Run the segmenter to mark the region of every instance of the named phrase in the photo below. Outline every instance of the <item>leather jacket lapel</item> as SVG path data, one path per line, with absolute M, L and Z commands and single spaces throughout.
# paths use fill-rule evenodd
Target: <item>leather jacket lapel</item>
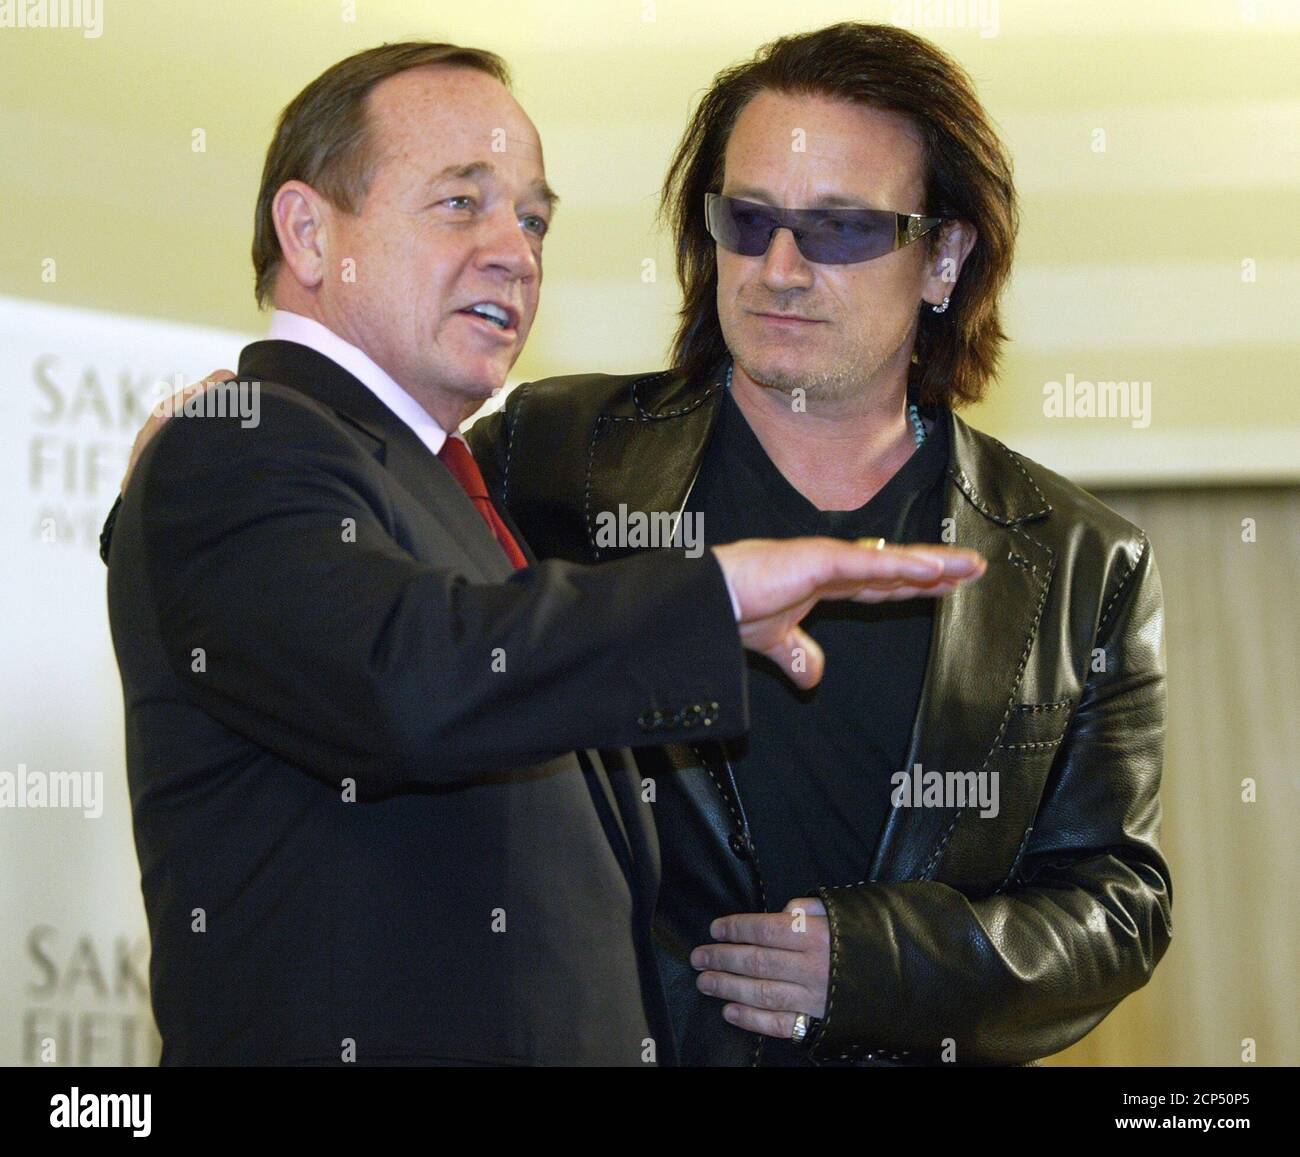
M 929 659 L 905 770 L 949 772 L 981 770 L 998 743 L 1011 712 L 1050 588 L 1055 558 L 1024 526 L 1050 513 L 1050 505 L 1006 446 L 973 431 L 948 410 L 940 412 L 949 423 L 950 459 L 944 517 L 952 519 L 953 542 L 980 551 L 990 563 L 982 580 L 941 600 L 936 610 Z M 584 514 L 591 560 L 604 561 L 634 552 L 628 547 L 596 547 L 596 515 L 625 505 L 631 510 L 678 512 L 687 498 L 713 430 L 721 396 L 719 386 L 692 393 L 680 381 L 644 379 L 595 420 L 587 471 Z M 962 809 L 927 806 L 893 809 L 874 853 L 869 878 L 886 882 L 935 877 Z M 723 776 L 713 776 L 721 793 L 730 798 Z M 720 765 L 722 752 L 708 751 Z
M 601 562 L 636 553 L 635 546 L 597 546 L 597 517 L 604 512 L 617 516 L 621 503 L 630 511 L 667 512 L 675 516 L 682 508 L 699 469 L 717 415 L 721 386 L 715 385 L 690 397 L 673 392 L 651 407 L 634 386 L 630 404 L 625 399 L 616 407 L 598 416 L 593 431 L 586 478 L 584 520 L 591 560 Z
M 1055 561 L 1052 551 L 1019 525 L 1046 514 L 1051 509 L 1024 472 L 1010 469 L 1004 461 L 996 472 L 990 469 L 988 446 L 976 442 L 960 419 L 950 415 L 952 454 L 944 518 L 952 520 L 955 544 L 977 550 L 988 559 L 988 572 L 977 582 L 942 599 L 936 609 L 929 659 L 905 769 L 913 777 L 917 770 L 940 773 L 982 771 L 1007 725 L 1050 587 Z M 936 878 L 953 830 L 963 817 L 961 807 L 894 807 L 877 847 L 868 879 L 883 882 Z M 1015 457 L 999 443 L 994 443 L 1009 458 Z

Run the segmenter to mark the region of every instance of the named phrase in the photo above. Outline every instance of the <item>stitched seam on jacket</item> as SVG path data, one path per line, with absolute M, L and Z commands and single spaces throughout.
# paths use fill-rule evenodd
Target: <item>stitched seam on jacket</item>
M 648 383 L 658 378 L 666 377 L 667 373 L 660 373 L 650 378 L 640 379 L 632 386 L 633 401 L 638 411 L 637 415 L 600 415 L 603 419 L 615 422 L 640 422 L 655 421 L 685 415 L 700 407 L 712 397 L 718 387 L 712 386 L 696 400 L 678 409 L 660 413 L 652 413 L 644 409 L 636 395 L 636 390 L 639 385 Z
M 600 436 L 600 432 L 606 416 L 598 415 L 589 446 L 587 467 L 584 491 L 584 524 L 587 534 L 588 544 L 592 552 L 594 562 L 600 562 L 601 552 L 595 541 L 594 529 L 591 516 L 591 497 L 594 466 L 594 451 Z
M 518 401 L 509 415 L 507 421 L 507 453 L 505 470 L 502 485 L 502 504 L 508 507 L 508 496 L 515 432 L 516 427 L 531 383 L 526 383 L 518 389 L 519 396 Z
M 999 894 L 1005 890 L 1015 874 L 1021 862 L 1031 835 L 1035 826 L 1031 823 L 1027 828 L 1023 836 L 1009 871 L 995 891 Z
M 1010 456 L 1019 471 L 1033 489 L 1039 501 L 1042 505 L 1042 512 L 1046 513 L 1051 511 L 1051 507 L 1045 496 L 1024 466 L 1018 454 L 997 439 L 991 439 Z
M 921 873 L 920 879 L 924 881 L 930 880 L 957 824 L 967 810 L 963 807 L 958 809 L 952 820 L 937 842 Z
M 1145 558 L 1149 547 L 1149 540 L 1142 534 L 1142 548 L 1137 559 L 1121 578 L 1119 585 L 1109 601 L 1099 622 L 1095 638 L 1100 639 L 1109 621 L 1109 617 L 1118 601 Z
M 1033 490 L 1042 506 L 1026 514 L 1013 518 L 1009 518 L 995 513 L 977 492 L 972 481 L 963 471 L 959 471 L 954 467 L 949 467 L 947 473 L 979 511 L 991 520 L 1001 525 L 1013 528 L 1015 523 L 1029 518 L 1051 513 L 1052 507 L 1016 454 L 998 440 L 990 435 L 984 435 L 1005 452 Z
M 1029 656 L 1036 640 L 1043 610 L 1050 587 L 1050 580 L 1055 568 L 1055 553 L 1045 544 L 1034 539 L 1017 526 L 1007 526 L 1009 531 L 1038 546 L 1048 554 L 1049 564 L 1040 580 L 1041 589 L 1034 614 L 1034 627 L 1030 632 L 1018 664 L 1006 708 L 993 744 L 980 770 L 981 777 L 986 771 L 995 753 L 999 748 L 1011 715 L 1016 706 L 1016 697 Z M 937 843 L 921 875 L 921 880 L 930 880 L 932 875 L 956 825 L 966 810 L 961 808 Z M 1034 570 L 1035 578 L 1039 578 L 1038 572 Z
M 821 1035 L 823 1036 L 831 1030 L 839 969 L 839 927 L 834 906 L 826 903 L 830 932 L 831 950 L 829 982 Z M 834 888 L 824 888 L 823 893 L 835 890 Z M 827 897 L 823 896 L 823 902 Z
M 1028 714 L 1062 710 L 1070 708 L 1074 702 L 1072 698 L 1067 698 L 1056 702 L 1047 704 L 1016 704 L 1015 711 Z
M 691 748 L 710 777 L 732 816 L 734 822 L 742 831 L 746 831 L 744 820 L 736 809 L 722 783 L 697 745 L 692 743 Z M 753 857 L 755 875 L 758 883 L 761 906 L 766 910 L 766 897 L 756 848 L 751 841 L 746 848 Z
M 680 416 L 692 411 L 707 402 L 714 392 L 713 387 L 689 405 L 680 409 L 657 415 L 647 413 L 642 410 L 635 393 L 638 385 L 666 377 L 668 372 L 663 372 L 634 382 L 632 389 L 634 402 L 641 414 L 633 416 L 602 414 L 597 416 L 588 451 L 588 459 L 584 491 L 584 523 L 589 546 L 593 555 L 593 561 L 601 561 L 601 551 L 595 544 L 595 537 L 591 511 L 591 500 L 594 472 L 594 453 L 604 423 L 652 421 Z
M 668 376 L 668 371 L 660 371 L 653 374 L 637 378 L 631 383 L 630 391 L 635 409 L 649 417 L 651 417 L 641 404 L 637 392 L 640 386 L 663 380 Z

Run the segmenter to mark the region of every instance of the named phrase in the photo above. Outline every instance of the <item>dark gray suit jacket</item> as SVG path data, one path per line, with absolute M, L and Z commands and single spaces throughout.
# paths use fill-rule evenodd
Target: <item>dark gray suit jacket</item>
M 649 936 L 658 878 L 658 848 L 633 761 L 619 746 L 653 739 L 646 720 L 678 719 L 682 739 L 737 735 L 745 729 L 744 663 L 723 576 L 714 558 L 661 551 L 596 568 L 549 561 L 515 574 L 488 528 L 444 466 L 369 390 L 327 358 L 294 343 L 267 341 L 244 350 L 239 376 L 260 382 L 260 423 L 244 429 L 237 417 L 173 418 L 146 449 L 120 508 L 109 554 L 109 611 L 125 694 L 128 767 L 136 840 L 152 942 L 151 991 L 166 1063 L 641 1063 L 675 1054 Z

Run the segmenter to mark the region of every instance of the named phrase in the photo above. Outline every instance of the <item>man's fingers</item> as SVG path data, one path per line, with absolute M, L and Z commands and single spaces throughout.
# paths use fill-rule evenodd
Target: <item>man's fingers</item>
M 697 977 L 697 988 L 703 993 L 723 1000 L 739 1002 L 753 1008 L 780 1011 L 808 1012 L 813 996 L 803 986 L 785 981 L 758 979 L 748 976 L 708 970 Z
M 802 983 L 806 966 L 805 954 L 800 951 L 783 948 L 765 947 L 748 943 L 742 944 L 714 943 L 699 946 L 692 951 L 690 958 L 691 965 L 699 971 L 721 973 L 758 979 L 774 980 L 795 983 Z M 745 1000 L 742 995 L 728 998 Z
M 886 547 L 880 550 L 859 548 L 859 557 L 842 556 L 836 560 L 822 582 L 812 593 L 811 601 L 840 599 L 869 603 L 900 601 L 922 597 L 941 597 L 982 576 L 988 566 L 985 559 L 974 551 L 943 548 L 928 550 L 922 547 Z M 816 684 L 801 682 L 791 674 L 799 686 L 811 686 Z
M 744 1004 L 734 1003 L 725 1005 L 722 1010 L 724 1018 L 729 1022 L 739 1027 L 755 1033 L 780 1039 L 791 1040 L 797 1014 L 793 1012 L 777 1012 L 754 1008 Z
M 944 579 L 969 579 L 982 575 L 986 562 L 976 551 L 962 548 L 916 545 L 898 545 L 876 550 L 846 543 L 836 560 L 835 577 L 851 579 L 887 588 L 891 582 L 911 580 L 915 584 L 920 585 Z
M 865 588 L 852 596 L 851 601 L 867 603 L 876 603 L 888 601 L 902 601 L 922 597 L 937 598 L 953 592 L 971 580 L 945 579 L 932 584 L 918 585 L 911 585 L 904 583 L 888 589 L 883 589 L 874 586 Z
M 757 945 L 765 947 L 800 950 L 806 947 L 805 933 L 796 931 L 794 915 L 787 913 L 736 913 L 714 919 L 710 927 L 710 933 L 716 941 L 734 945 Z M 714 946 L 700 946 L 704 953 L 712 951 Z M 705 954 L 702 958 L 707 962 L 709 958 Z
M 821 646 L 800 627 L 795 625 L 781 642 L 764 650 L 764 654 L 781 668 L 796 686 L 804 690 L 810 689 L 819 683 L 824 673 L 825 657 Z
M 202 379 L 184 386 L 168 398 L 159 400 L 151 409 L 151 416 L 158 419 L 158 426 L 177 411 L 181 402 L 204 390 L 210 385 L 221 383 L 238 377 L 235 373 L 226 369 L 218 369 Z M 147 423 L 137 436 L 137 440 L 149 428 Z
M 983 574 L 987 562 L 973 550 L 939 546 L 873 546 L 825 538 L 804 538 L 788 540 L 747 540 L 712 548 L 741 608 L 740 630 L 743 646 L 773 661 L 801 691 L 816 687 L 823 677 L 826 657 L 815 641 L 798 624 L 819 600 L 852 600 L 869 603 L 941 596 Z
M 120 491 L 124 492 L 141 454 L 147 445 L 170 417 L 181 408 L 185 400 L 200 392 L 210 385 L 234 379 L 238 375 L 226 369 L 220 369 L 211 373 L 200 381 L 183 387 L 168 398 L 159 400 L 151 409 L 148 418 L 136 435 L 129 457 L 127 468 L 120 485 Z
M 742 623 L 772 623 L 773 631 L 760 630 L 762 645 L 755 648 L 765 653 L 771 644 L 771 634 L 781 635 L 783 626 L 772 621 L 781 616 L 795 622 L 802 615 L 791 615 L 795 608 L 822 599 L 852 599 L 868 588 L 887 592 L 902 586 L 925 588 L 947 580 L 969 581 L 983 573 L 984 560 L 973 550 L 943 546 L 886 546 L 881 549 L 824 537 L 809 537 L 786 540 L 745 540 L 712 548 L 739 602 Z
M 977 552 L 962 548 L 898 545 L 875 549 L 857 544 L 836 542 L 828 545 L 828 557 L 820 574 L 813 581 L 817 584 L 810 594 L 814 600 L 851 599 L 859 601 L 878 601 L 943 593 L 982 576 L 987 563 Z M 907 589 L 907 595 L 896 593 Z

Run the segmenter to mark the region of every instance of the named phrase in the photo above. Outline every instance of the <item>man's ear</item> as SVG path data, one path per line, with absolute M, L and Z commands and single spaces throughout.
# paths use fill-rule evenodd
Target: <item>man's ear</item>
M 324 247 L 329 206 L 321 196 L 305 182 L 292 180 L 285 183 L 277 190 L 272 205 L 272 216 L 284 263 L 303 288 L 316 289 L 323 280 L 326 257 Z
M 958 280 L 961 268 L 975 243 L 977 235 L 974 225 L 966 220 L 944 222 L 937 250 L 927 256 L 929 274 L 925 283 L 922 296 L 926 302 L 937 305 L 946 297 L 951 295 Z

